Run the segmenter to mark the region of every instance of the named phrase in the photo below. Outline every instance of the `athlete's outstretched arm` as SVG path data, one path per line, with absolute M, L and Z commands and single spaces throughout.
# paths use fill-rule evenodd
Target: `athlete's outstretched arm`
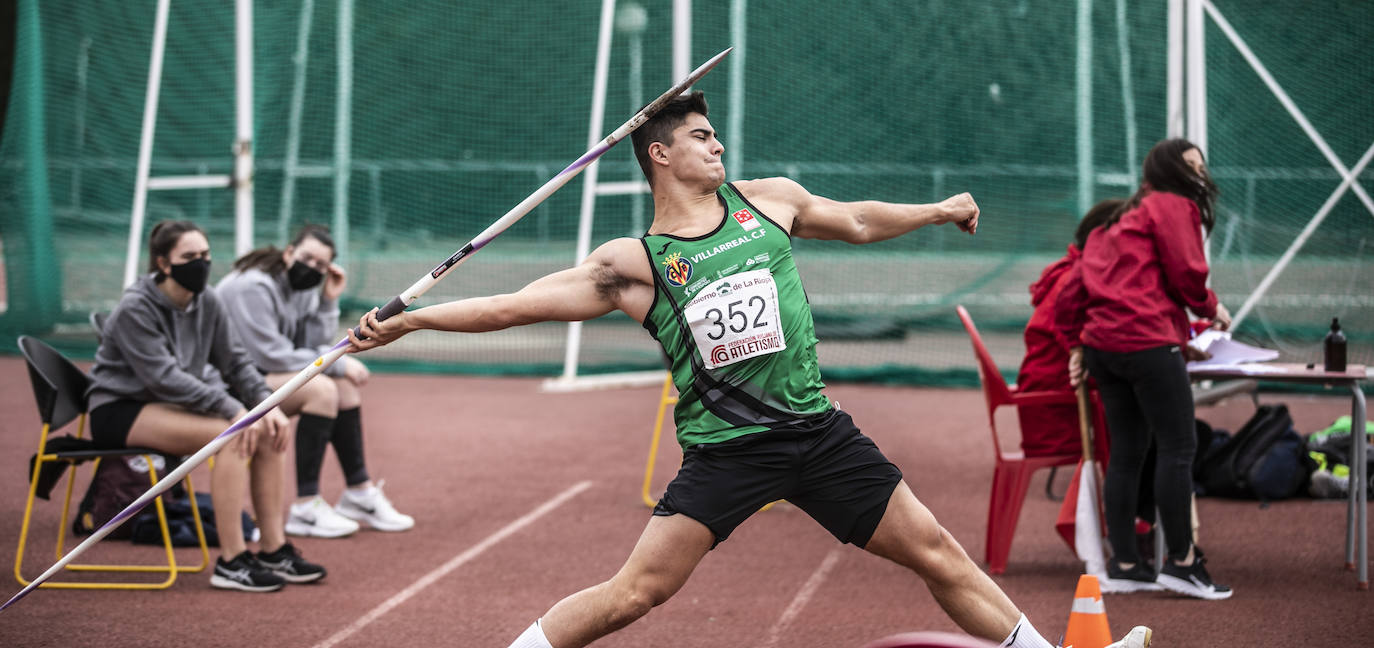
M 359 322 L 360 339 L 351 329 L 348 333 L 354 352 L 383 346 L 415 330 L 435 330 L 474 333 L 493 331 L 545 321 L 581 321 L 595 318 L 625 306 L 624 293 L 635 281 L 624 276 L 619 267 L 627 262 L 617 258 L 617 254 L 639 254 L 637 262 L 642 265 L 643 254 L 634 239 L 620 239 L 601 246 L 577 266 L 541 277 L 514 293 L 464 299 L 402 312 L 383 321 L 376 320 L 376 309 L 364 315 Z
M 755 204 L 785 205 L 792 218 L 789 231 L 796 237 L 843 241 L 856 244 L 863 244 L 894 238 L 924 226 L 954 222 L 963 230 L 972 234 L 976 232 L 980 210 L 969 193 L 962 193 L 933 204 L 906 204 L 872 201 L 840 202 L 812 194 L 799 184 L 787 178 L 770 178 L 737 184 Z M 765 208 L 765 212 L 771 215 L 777 211 Z

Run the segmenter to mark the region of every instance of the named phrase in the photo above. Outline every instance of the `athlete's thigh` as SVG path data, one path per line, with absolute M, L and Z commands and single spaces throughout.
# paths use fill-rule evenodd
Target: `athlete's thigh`
M 884 513 L 868 543 L 864 546 L 865 550 L 910 568 L 921 570 L 930 556 L 929 549 L 939 545 L 943 529 L 932 513 L 914 494 L 903 480 L 894 490 Z
M 612 580 L 622 585 L 650 594 L 658 601 L 666 600 L 680 589 L 700 561 L 711 548 L 715 540 L 714 534 L 704 524 L 684 515 L 666 515 L 652 515 L 626 563 Z
M 127 445 L 153 448 L 172 455 L 189 455 L 198 451 L 229 427 L 230 421 L 218 417 L 195 413 L 180 407 L 164 403 L 148 403 L 140 411 L 129 430 Z

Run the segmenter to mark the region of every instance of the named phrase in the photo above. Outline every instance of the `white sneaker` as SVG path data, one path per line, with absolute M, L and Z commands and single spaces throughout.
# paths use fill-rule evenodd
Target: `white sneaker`
M 1120 640 L 1105 647 L 1106 648 L 1149 648 L 1152 638 L 1152 630 L 1145 626 L 1135 626 L 1127 635 Z
M 292 503 L 285 527 L 287 535 L 326 538 L 336 538 L 354 534 L 359 528 L 359 524 L 353 520 L 340 515 L 318 495 L 303 503 Z
M 335 509 L 339 514 L 360 522 L 364 522 L 374 529 L 391 532 L 408 530 L 414 526 L 414 518 L 397 511 L 382 491 L 384 481 L 380 481 L 363 495 L 346 488 Z

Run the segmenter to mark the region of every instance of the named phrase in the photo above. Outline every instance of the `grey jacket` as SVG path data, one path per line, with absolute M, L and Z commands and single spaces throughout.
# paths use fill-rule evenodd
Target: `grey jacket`
M 297 372 L 323 355 L 342 335 L 338 329 L 340 313 L 336 300 L 324 300 L 319 289 L 296 291 L 291 288 L 285 274 L 274 276 L 258 269 L 230 272 L 216 285 L 216 291 L 224 305 L 237 336 L 260 371 L 267 373 Z M 337 361 L 323 372 L 332 377 L 343 377 L 345 364 Z
M 106 322 L 92 372 L 92 383 L 88 390 L 90 409 L 121 399 L 176 404 L 199 413 L 231 418 L 242 409 L 254 407 L 272 393 L 234 335 L 224 308 L 211 287 L 194 297 L 185 309 L 178 309 L 156 285 L 149 273 L 128 288 Z M 232 395 L 218 379 L 219 375 L 235 391 Z

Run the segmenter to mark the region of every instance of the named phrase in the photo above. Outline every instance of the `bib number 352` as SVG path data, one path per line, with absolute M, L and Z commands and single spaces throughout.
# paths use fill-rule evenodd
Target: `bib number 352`
M 733 275 L 717 280 L 688 303 L 684 310 L 706 369 L 714 369 L 752 358 L 778 352 L 786 348 L 780 319 L 776 283 L 767 269 L 761 269 Z

